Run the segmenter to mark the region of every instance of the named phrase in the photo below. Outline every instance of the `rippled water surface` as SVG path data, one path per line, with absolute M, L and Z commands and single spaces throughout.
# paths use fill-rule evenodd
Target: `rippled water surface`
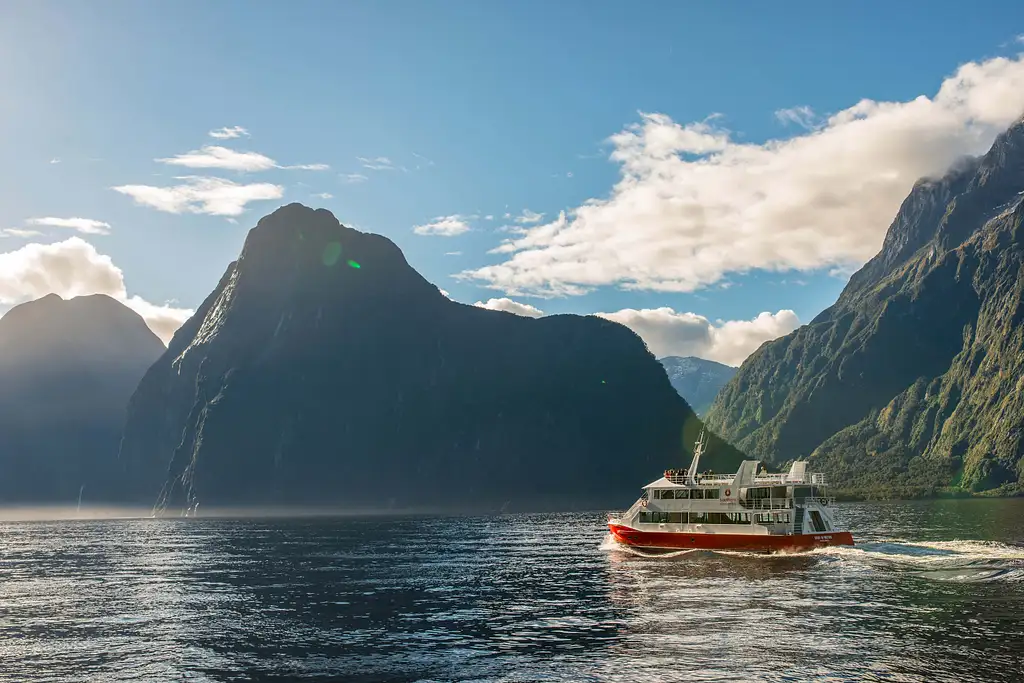
M 112 680 L 571 681 L 776 680 L 1012 681 L 1024 678 L 1024 499 L 843 505 L 840 513 L 853 530 L 859 546 L 794 556 L 764 556 L 696 551 L 649 558 L 608 543 L 601 513 L 470 518 L 165 519 L 0 523 L 0 681 Z

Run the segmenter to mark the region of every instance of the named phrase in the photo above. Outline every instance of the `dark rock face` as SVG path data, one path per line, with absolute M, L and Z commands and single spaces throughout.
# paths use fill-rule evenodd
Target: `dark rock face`
M 1024 242 L 1021 229 L 1024 194 L 1024 120 L 999 137 L 985 157 L 964 162 L 941 180 L 920 182 L 910 194 L 890 228 L 880 253 L 855 274 L 835 304 L 796 332 L 763 346 L 744 363 L 736 377 L 723 389 L 708 414 L 708 423 L 750 454 L 776 461 L 811 456 L 846 488 L 927 492 L 943 486 L 961 486 L 975 491 L 1019 488 L 1024 479 L 1024 396 L 1018 380 L 1024 370 Z
M 143 492 L 172 506 L 334 504 L 347 506 L 402 507 L 433 505 L 455 508 L 545 505 L 564 508 L 628 503 L 637 490 L 668 466 L 684 462 L 701 425 L 640 339 L 627 328 L 598 318 L 563 315 L 534 319 L 453 303 L 411 268 L 392 241 L 343 227 L 330 212 L 291 204 L 262 219 L 249 233 L 241 255 L 190 321 L 178 331 L 164 356 L 149 370 L 132 399 L 120 456 L 129 477 L 144 483 Z M 711 441 L 709 465 L 735 464 L 739 455 L 721 441 Z
M 146 370 L 164 352 L 164 346 L 135 312 L 103 294 L 65 300 L 53 294 L 12 308 L 0 321 L 0 503 L 48 502 L 74 504 L 82 492 L 83 499 L 93 502 L 115 499 L 123 483 L 116 479 L 116 457 L 128 400 Z
M 737 368 L 697 357 L 668 356 L 659 360 L 665 368 L 671 384 L 699 416 L 707 412 L 719 391 L 737 372 Z

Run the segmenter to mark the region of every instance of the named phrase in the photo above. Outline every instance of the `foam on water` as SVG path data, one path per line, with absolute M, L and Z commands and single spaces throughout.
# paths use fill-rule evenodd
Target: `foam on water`
M 687 549 L 665 552 L 640 550 L 616 541 L 611 534 L 607 534 L 600 545 L 600 550 L 625 553 L 642 557 L 667 560 L 697 554 L 691 560 L 698 561 L 701 555 L 712 555 L 748 558 L 769 558 L 783 556 L 810 556 L 825 561 L 836 561 L 848 564 L 853 569 L 888 571 L 904 571 L 929 580 L 967 582 L 1024 581 L 1024 546 L 979 540 L 959 540 L 920 542 L 897 539 L 887 539 L 850 546 L 833 546 L 804 551 L 785 552 L 772 554 L 727 550 L 709 550 Z

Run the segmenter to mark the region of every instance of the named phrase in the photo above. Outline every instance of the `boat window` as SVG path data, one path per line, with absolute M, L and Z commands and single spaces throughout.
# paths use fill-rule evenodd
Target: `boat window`
M 691 493 L 690 497 L 693 499 L 704 499 L 704 491 L 700 489 L 694 489 L 689 493 Z
M 669 523 L 676 524 L 680 524 L 685 523 L 685 517 L 686 513 L 674 512 L 669 514 Z
M 675 492 L 675 499 L 687 499 L 690 497 L 689 494 L 690 493 L 688 489 L 677 489 Z
M 642 511 L 639 518 L 640 523 L 668 523 L 669 519 L 669 513 L 665 512 L 651 511 Z
M 708 523 L 708 513 L 704 512 L 689 512 L 689 524 L 704 524 Z
M 704 492 L 704 498 L 709 499 L 719 499 L 719 489 L 709 489 Z
M 664 499 L 672 497 L 672 490 L 662 490 L 660 489 L 655 491 L 655 499 Z
M 772 524 L 772 515 L 769 513 L 757 513 L 756 518 L 757 523 L 762 524 Z

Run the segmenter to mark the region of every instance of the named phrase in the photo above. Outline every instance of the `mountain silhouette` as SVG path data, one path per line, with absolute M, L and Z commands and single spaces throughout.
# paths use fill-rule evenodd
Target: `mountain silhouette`
M 418 274 L 391 240 L 345 227 L 328 211 L 290 203 L 260 220 L 248 235 L 239 258 L 229 265 L 217 287 L 173 338 L 165 354 L 149 369 L 131 400 L 120 456 L 126 475 L 146 495 L 174 508 L 196 505 L 319 504 L 397 508 L 428 505 L 456 508 L 586 507 L 629 503 L 639 488 L 670 466 L 684 465 L 702 424 L 671 386 L 662 367 L 635 333 L 616 323 L 590 316 L 558 315 L 532 319 L 455 303 Z M 741 455 L 715 437 L 710 440 L 708 466 L 734 466 Z

